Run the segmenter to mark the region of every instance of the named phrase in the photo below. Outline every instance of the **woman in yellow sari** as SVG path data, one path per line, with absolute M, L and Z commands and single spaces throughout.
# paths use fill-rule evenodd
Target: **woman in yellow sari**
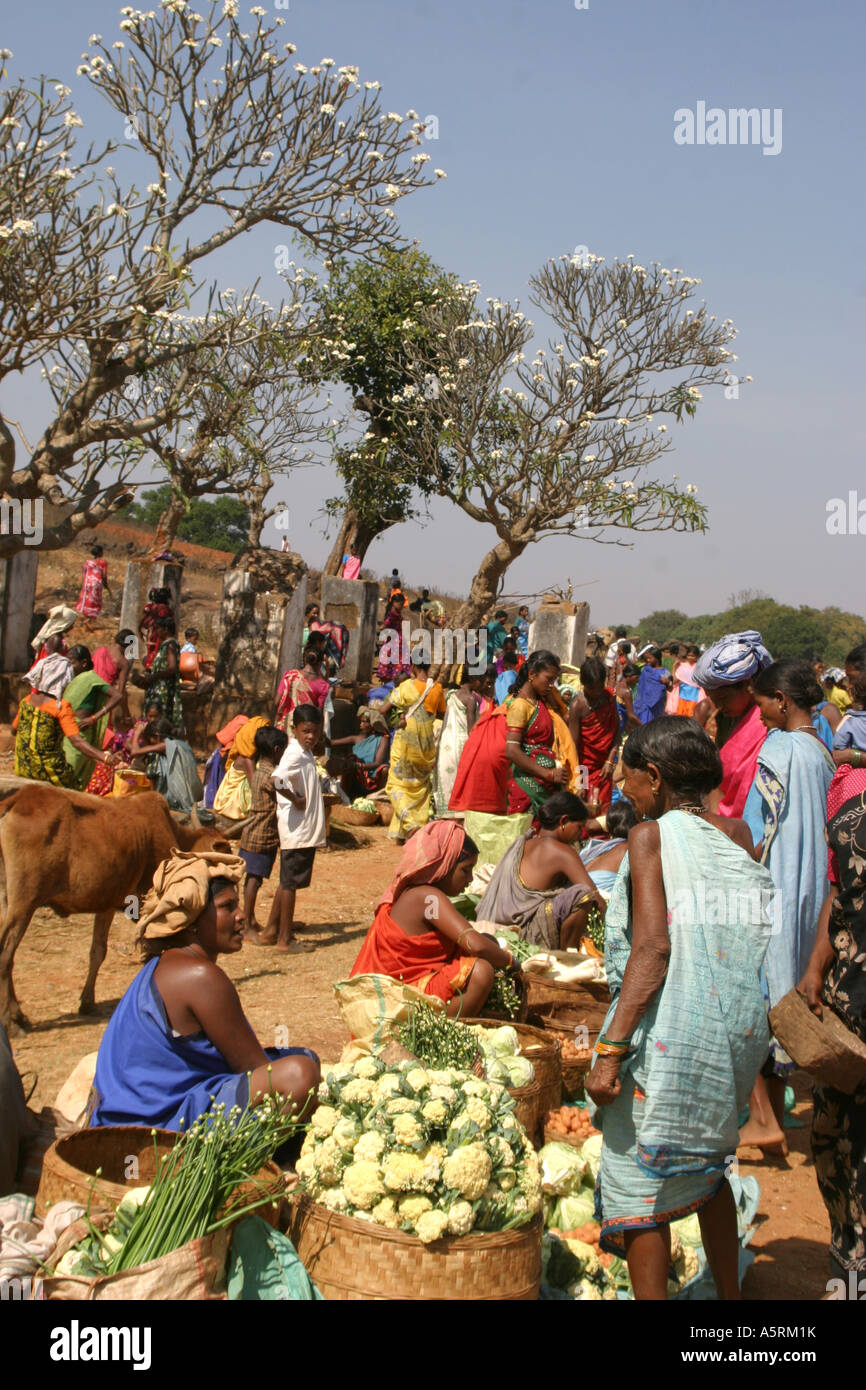
M 394 691 L 381 711 L 386 714 L 391 708 L 400 713 L 400 723 L 392 741 L 389 774 L 385 789 L 393 808 L 394 813 L 388 834 L 391 839 L 402 842 L 430 820 L 432 778 L 436 762 L 435 720 L 443 718 L 446 708 L 442 685 L 429 679 L 429 665 L 412 663 L 412 678 L 403 681 Z
M 269 721 L 261 716 L 255 716 L 247 721 L 239 730 L 229 748 L 226 760 L 226 771 L 213 802 L 213 808 L 215 812 L 233 820 L 244 820 L 251 812 L 251 787 L 255 766 L 255 735 L 258 729 L 268 726 Z

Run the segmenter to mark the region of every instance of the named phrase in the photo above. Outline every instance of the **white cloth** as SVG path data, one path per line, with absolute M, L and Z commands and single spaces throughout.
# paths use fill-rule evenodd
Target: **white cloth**
M 60 700 L 63 692 L 74 676 L 72 664 L 66 656 L 60 653 L 53 653 L 39 660 L 23 678 L 35 690 Z
M 607 650 L 606 661 L 606 666 L 613 666 L 619 654 L 619 648 L 622 642 L 628 646 L 627 660 L 634 661 L 636 653 L 634 645 L 630 643 L 625 643 L 625 639 L 619 639 L 610 644 Z
M 277 791 L 277 823 L 281 850 L 325 847 L 326 841 L 325 807 L 315 759 L 312 753 L 302 749 L 298 741 L 291 741 L 272 775 Z M 295 794 L 303 794 L 305 801 L 303 810 L 296 808 L 280 791 L 288 786 Z
M 45 641 L 51 636 L 67 632 L 74 624 L 79 615 L 75 609 L 61 604 L 51 609 L 47 620 L 31 641 L 31 646 L 33 650 L 38 652 Z

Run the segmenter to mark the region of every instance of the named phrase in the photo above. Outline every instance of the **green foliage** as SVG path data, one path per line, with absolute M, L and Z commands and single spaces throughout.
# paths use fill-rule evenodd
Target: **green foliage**
M 235 497 L 221 496 L 212 501 L 194 498 L 178 527 L 177 535 L 180 540 L 237 554 L 246 544 L 250 519 L 249 510 Z M 156 528 L 160 518 L 171 499 L 171 484 L 164 484 L 156 488 L 144 491 L 138 500 L 122 510 L 119 516 Z
M 417 247 L 402 251 L 384 250 L 371 262 L 336 261 L 331 267 L 329 283 L 320 290 L 317 301 L 324 320 L 324 342 L 313 340 L 303 369 L 311 379 L 344 384 L 352 394 L 355 412 L 367 417 L 370 438 L 336 449 L 334 461 L 345 488 L 345 497 L 328 499 L 326 506 L 333 515 L 353 507 L 365 527 L 376 533 L 390 525 L 417 514 L 415 496 L 429 496 L 433 490 L 434 472 L 420 464 L 411 444 L 415 427 L 394 411 L 392 398 L 410 385 L 404 366 L 410 353 L 431 346 L 412 315 L 448 295 L 456 281 Z M 399 453 L 394 447 L 398 438 L 403 447 Z
M 866 618 L 834 607 L 820 610 L 806 606 L 795 607 L 779 603 L 770 597 L 758 597 L 731 607 L 720 613 L 689 618 L 675 610 L 664 610 L 650 614 L 636 625 L 639 633 L 653 635 L 658 642 L 676 639 L 708 645 L 725 634 L 748 629 L 757 629 L 775 659 L 820 657 L 825 665 L 841 665 L 848 651 L 866 639 Z

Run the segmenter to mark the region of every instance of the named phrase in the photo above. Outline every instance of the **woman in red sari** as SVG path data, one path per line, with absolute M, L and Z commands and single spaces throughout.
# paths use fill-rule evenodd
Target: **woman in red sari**
M 758 632 L 750 630 L 742 633 L 726 635 L 701 655 L 694 669 L 694 683 L 707 692 L 708 701 L 716 712 L 716 743 L 719 750 L 724 774 L 721 788 L 711 794 L 708 805 L 722 816 L 741 819 L 757 769 L 758 754 L 768 734 L 749 682 L 751 678 L 770 665 L 772 659 Z
M 169 589 L 155 587 L 150 590 L 148 596 L 149 600 L 144 609 L 138 635 L 146 642 L 146 651 L 143 664 L 146 670 L 150 670 L 156 657 L 164 637 L 162 625 L 166 619 L 174 620 L 174 611 L 170 601 L 171 595 Z
M 84 564 L 83 579 L 80 595 L 75 607 L 78 613 L 89 619 L 97 618 L 101 612 L 103 597 L 103 590 L 110 593 L 107 577 L 107 563 L 103 557 L 103 546 L 95 545 L 91 551 L 91 559 Z
M 450 899 L 459 895 L 471 880 L 479 850 L 455 821 L 431 821 L 405 844 L 395 878 L 378 904 L 374 919 L 350 974 L 383 974 L 445 1001 L 448 1015 L 476 1016 L 484 1006 L 493 983 L 495 970 L 518 970 L 511 952 L 500 948 L 494 937 L 476 931 L 453 907 Z
M 582 691 L 572 702 L 569 712 L 569 726 L 577 746 L 579 763 L 586 780 L 586 791 L 590 813 L 596 815 L 605 811 L 610 805 L 613 788 L 613 774 L 616 763 L 620 739 L 620 724 L 615 694 L 605 686 L 605 668 L 600 659 L 592 657 L 585 660 L 580 667 Z
M 274 722 L 276 727 L 286 732 L 290 729 L 291 716 L 295 708 L 302 705 L 313 705 L 323 710 L 330 688 L 329 682 L 321 675 L 322 654 L 314 645 L 308 645 L 304 653 L 304 664 L 302 669 L 292 669 L 284 672 L 277 693 L 276 713 Z
M 532 653 L 522 669 L 520 688 L 501 706 L 480 717 L 466 741 L 448 809 L 481 812 L 497 815 L 534 810 L 558 787 L 578 789 L 579 770 L 577 753 L 565 720 L 566 708 L 554 685 L 561 669 L 557 657 L 546 650 Z

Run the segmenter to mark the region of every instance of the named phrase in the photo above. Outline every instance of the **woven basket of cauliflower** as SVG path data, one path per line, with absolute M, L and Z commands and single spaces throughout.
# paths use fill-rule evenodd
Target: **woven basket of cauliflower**
M 398 1235 L 439 1251 L 461 1238 L 513 1232 L 532 1226 L 530 1242 L 540 1270 L 540 1217 L 542 1193 L 538 1162 L 530 1141 L 513 1114 L 514 1102 L 502 1086 L 453 1069 L 433 1070 L 408 1060 L 390 1068 L 372 1056 L 330 1070 L 320 1085 L 319 1102 L 297 1164 L 301 1201 L 311 1201 L 337 1216 L 368 1224 L 371 1233 Z

